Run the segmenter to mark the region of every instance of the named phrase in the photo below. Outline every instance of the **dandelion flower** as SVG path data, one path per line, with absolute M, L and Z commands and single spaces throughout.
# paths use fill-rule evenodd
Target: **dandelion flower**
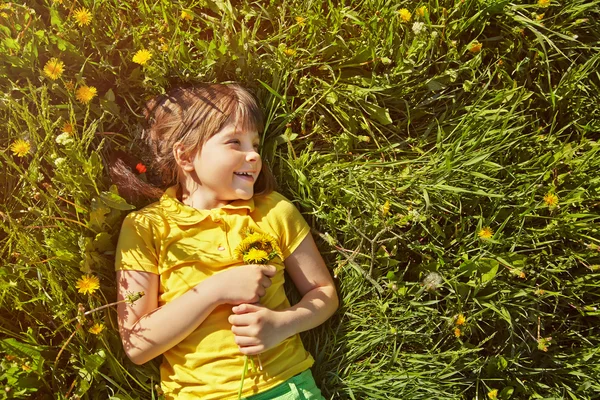
M 256 232 L 257 233 L 252 233 L 242 240 L 242 241 L 235 249 L 234 253 L 237 258 L 249 263 L 251 258 L 253 264 L 264 264 L 275 257 L 279 257 L 282 258 L 282 254 L 276 239 L 270 235 Z M 260 253 L 252 250 L 257 250 L 261 251 Z
M 483 227 L 478 233 L 478 236 L 483 239 L 490 239 L 493 235 L 493 231 L 488 225 L 487 227 Z
M 416 14 L 421 17 L 424 17 L 427 12 L 427 7 L 425 6 L 423 6 L 416 9 Z
M 468 49 L 471 53 L 478 53 L 482 48 L 482 43 L 481 43 L 478 41 L 474 41 L 470 43 Z
M 141 162 L 137 164 L 136 167 L 135 167 L 139 174 L 142 174 L 146 172 L 147 170 L 146 166 L 142 163 Z
M 29 152 L 31 148 L 31 144 L 28 140 L 18 139 L 11 144 L 10 149 L 13 153 L 16 156 L 20 158 L 25 157 Z
M 269 260 L 269 253 L 261 249 L 251 248 L 243 257 L 243 261 L 248 264 L 266 264 Z
M 457 316 L 455 324 L 458 326 L 461 326 L 465 324 L 466 320 L 465 316 L 461 313 Z
M 23 371 L 27 371 L 25 372 L 31 371 L 32 368 L 30 368 L 32 367 L 26 364 L 24 364 L 21 366 Z
M 556 194 L 549 192 L 542 198 L 548 207 L 555 207 L 558 203 L 558 197 Z
M 86 294 L 92 294 L 99 289 L 100 285 L 98 277 L 91 275 L 84 275 L 78 280 L 76 284 L 76 289 L 77 287 L 79 293 Z
M 284 53 L 288 56 L 294 56 L 296 54 L 296 50 L 295 49 L 287 48 L 284 51 Z
M 456 327 L 454 330 L 454 333 L 455 337 L 459 338 L 460 337 L 462 333 L 460 328 Z
M 133 62 L 138 63 L 136 64 L 144 65 L 151 59 L 152 55 L 153 54 L 149 51 L 144 49 L 137 51 L 133 58 Z
M 193 20 L 193 15 L 192 15 L 185 10 L 181 12 L 180 17 L 182 20 L 186 20 L 190 21 Z
M 76 97 L 78 101 L 85 104 L 89 103 L 96 95 L 98 90 L 94 87 L 85 85 L 76 90 Z
M 55 80 L 61 77 L 64 70 L 64 66 L 63 62 L 56 58 L 51 58 L 45 65 L 43 69 L 44 75 L 53 80 Z
M 387 216 L 385 215 L 389 214 L 390 208 L 390 204 L 389 200 L 386 200 L 382 207 L 382 212 L 383 216 Z
M 544 13 L 540 14 L 536 14 L 535 17 L 537 21 L 539 21 L 543 19 L 545 15 Z
M 80 27 L 89 25 L 90 24 L 92 19 L 92 15 L 89 10 L 83 7 L 81 7 L 75 11 L 74 18 Z
M 400 18 L 403 22 L 409 22 L 411 19 L 411 14 L 409 10 L 405 8 L 403 8 L 399 10 L 397 12 Z
M 75 86 L 74 82 L 71 80 L 68 81 L 64 83 L 66 91 L 72 92 L 74 90 Z
M 546 8 L 550 6 L 551 1 L 549 0 L 538 0 L 538 6 L 541 7 Z
M 305 18 L 301 16 L 296 16 L 298 17 L 295 17 L 296 22 L 301 26 L 305 26 Z
M 97 335 L 101 333 L 104 329 L 104 324 L 95 323 L 89 330 L 89 332 L 95 335 Z
M 443 279 L 442 277 L 439 273 L 435 272 L 431 272 L 424 278 L 423 282 L 423 286 L 428 292 L 432 292 L 436 290 L 443 283 Z
M 492 400 L 498 399 L 497 398 L 498 394 L 498 390 L 496 389 L 494 389 L 488 392 L 488 398 Z
M 72 134 L 74 130 L 73 126 L 71 123 L 67 122 L 65 122 L 62 127 L 62 131 L 61 132 L 69 134 Z

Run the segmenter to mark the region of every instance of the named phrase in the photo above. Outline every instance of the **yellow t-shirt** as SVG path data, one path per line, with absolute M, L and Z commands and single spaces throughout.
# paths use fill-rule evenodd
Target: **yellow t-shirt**
M 309 232 L 310 228 L 294 205 L 277 192 L 247 200 L 236 200 L 220 208 L 209 210 L 198 210 L 183 204 L 176 197 L 176 186 L 168 189 L 159 201 L 128 215 L 123 222 L 116 253 L 116 270 L 146 271 L 160 276 L 158 304 L 162 306 L 176 298 L 203 280 L 221 271 L 245 264 L 234 257 L 234 251 L 243 238 L 247 228 L 269 234 L 278 239 L 284 260 L 293 252 Z M 161 372 L 162 387 L 168 399 L 236 399 L 245 359 L 235 343 L 228 318 L 232 313 L 230 304 L 217 307 L 194 332 L 164 354 Z M 259 355 L 264 370 L 256 372 L 248 371 L 244 383 L 243 396 L 249 396 L 269 389 L 312 366 L 314 359 L 304 348 L 299 335 L 294 335 L 273 348 Z M 281 310 L 291 307 L 284 291 L 284 263 L 277 258 L 269 262 L 278 269 L 260 304 L 274 310 Z

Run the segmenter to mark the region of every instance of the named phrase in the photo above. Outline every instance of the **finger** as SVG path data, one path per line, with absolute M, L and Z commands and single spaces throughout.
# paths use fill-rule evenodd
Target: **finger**
M 259 354 L 265 351 L 264 346 L 265 345 L 256 345 L 252 346 L 240 347 L 240 351 L 242 354 L 249 355 L 254 355 Z
M 256 329 L 251 326 L 232 325 L 231 329 L 232 333 L 236 336 L 249 337 L 256 337 Z
M 238 336 L 236 335 L 234 339 L 236 344 L 240 347 L 244 347 L 255 346 L 262 344 L 258 338 L 249 336 Z
M 272 282 L 268 277 L 264 276 L 263 277 L 260 281 L 261 285 L 265 288 L 267 288 L 271 286 Z
M 272 265 L 261 265 L 262 269 L 262 273 L 267 276 L 270 277 L 274 276 L 277 271 L 276 267 Z
M 238 315 L 250 313 L 258 311 L 261 307 L 259 305 L 255 304 L 244 303 L 233 307 L 232 310 L 234 313 Z
M 233 314 L 228 317 L 228 321 L 231 325 L 238 326 L 244 326 L 251 325 L 253 321 L 254 320 L 250 314 L 246 313 L 247 314 L 243 314 L 239 315 Z

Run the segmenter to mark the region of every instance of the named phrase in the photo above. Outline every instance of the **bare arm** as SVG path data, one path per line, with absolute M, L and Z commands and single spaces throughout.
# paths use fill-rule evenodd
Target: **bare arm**
M 117 271 L 118 300 L 123 300 L 131 292 L 145 292 L 144 296 L 133 304 L 121 303 L 117 307 L 120 335 L 127 355 L 135 364 L 142 364 L 165 352 L 181 341 L 197 328 L 219 304 L 235 304 L 258 301 L 259 296 L 265 295 L 265 289 L 270 286 L 269 276 L 273 276 L 276 269 L 272 266 L 253 266 L 245 265 L 217 274 L 203 281 L 182 295 L 162 307 L 158 307 L 158 293 L 159 275 L 138 271 Z
M 303 296 L 300 302 L 283 312 L 282 323 L 289 336 L 317 327 L 327 320 L 338 308 L 339 302 L 336 289 L 333 280 L 317 247 L 311 234 L 308 234 L 298 247 L 285 261 L 286 269 L 301 295 Z

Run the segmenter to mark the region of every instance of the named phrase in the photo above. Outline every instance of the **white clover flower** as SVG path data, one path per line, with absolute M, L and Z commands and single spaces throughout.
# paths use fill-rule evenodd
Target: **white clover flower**
M 422 22 L 414 22 L 412 26 L 412 29 L 415 34 L 418 35 L 423 32 L 425 28 L 425 24 Z
M 55 138 L 56 143 L 60 144 L 65 146 L 74 142 L 74 140 L 69 133 L 65 132 L 64 132 L 59 135 Z

